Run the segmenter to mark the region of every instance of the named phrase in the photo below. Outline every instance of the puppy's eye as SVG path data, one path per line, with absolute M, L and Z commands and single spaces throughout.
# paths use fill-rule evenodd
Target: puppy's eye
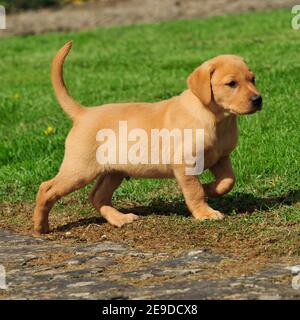
M 237 86 L 237 82 L 233 80 L 229 82 L 226 84 L 226 85 L 232 88 L 236 87 Z
M 256 81 L 256 80 L 254 76 L 251 81 L 254 85 Z

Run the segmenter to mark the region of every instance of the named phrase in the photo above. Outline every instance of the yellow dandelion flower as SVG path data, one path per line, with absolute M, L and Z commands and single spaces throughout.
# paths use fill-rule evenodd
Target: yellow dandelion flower
M 45 135 L 47 136 L 53 133 L 54 132 L 54 128 L 50 126 L 48 126 L 48 127 L 44 132 Z

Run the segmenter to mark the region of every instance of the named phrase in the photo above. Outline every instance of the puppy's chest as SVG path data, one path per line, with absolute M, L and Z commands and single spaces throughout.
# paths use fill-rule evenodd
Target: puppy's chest
M 215 164 L 219 159 L 229 154 L 236 148 L 238 140 L 238 131 L 237 127 L 235 123 L 234 123 L 226 128 L 217 128 L 209 135 L 205 136 L 205 168 L 208 168 Z

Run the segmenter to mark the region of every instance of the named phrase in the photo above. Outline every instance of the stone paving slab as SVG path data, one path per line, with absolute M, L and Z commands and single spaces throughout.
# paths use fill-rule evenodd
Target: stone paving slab
M 124 244 L 106 241 L 90 244 L 83 243 L 75 244 L 61 243 L 54 241 L 11 233 L 5 230 L 0 230 L 0 263 L 7 269 L 6 280 L 8 287 L 5 291 L 0 289 L 0 299 L 173 299 L 300 299 L 300 291 L 292 288 L 292 279 L 300 276 L 300 266 L 274 265 L 251 275 L 245 275 L 238 277 L 211 279 L 207 276 L 207 271 L 230 257 L 215 254 L 202 248 L 190 250 L 175 257 L 170 256 L 165 252 L 145 252 L 131 248 Z M 122 269 L 122 259 L 137 259 L 137 261 L 145 261 L 144 265 L 128 270 Z M 166 277 L 168 281 L 159 281 Z

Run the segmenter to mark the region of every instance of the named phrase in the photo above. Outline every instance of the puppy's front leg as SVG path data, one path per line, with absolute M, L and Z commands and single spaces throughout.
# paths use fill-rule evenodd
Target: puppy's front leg
M 187 175 L 184 174 L 184 170 L 180 169 L 174 171 L 174 174 L 177 180 L 177 181 L 181 188 L 187 205 L 192 214 L 196 219 L 201 220 L 211 219 L 212 220 L 218 220 L 224 218 L 223 214 L 218 211 L 211 208 L 205 201 L 205 193 L 203 187 L 199 181 L 197 176 Z
M 227 193 L 233 188 L 235 182 L 235 178 L 231 163 L 230 157 L 228 156 L 224 156 L 226 157 L 221 158 L 215 165 L 210 168 L 210 170 L 213 174 L 214 175 L 216 180 L 210 183 L 202 185 L 205 191 L 206 196 L 213 198 L 215 198 Z

